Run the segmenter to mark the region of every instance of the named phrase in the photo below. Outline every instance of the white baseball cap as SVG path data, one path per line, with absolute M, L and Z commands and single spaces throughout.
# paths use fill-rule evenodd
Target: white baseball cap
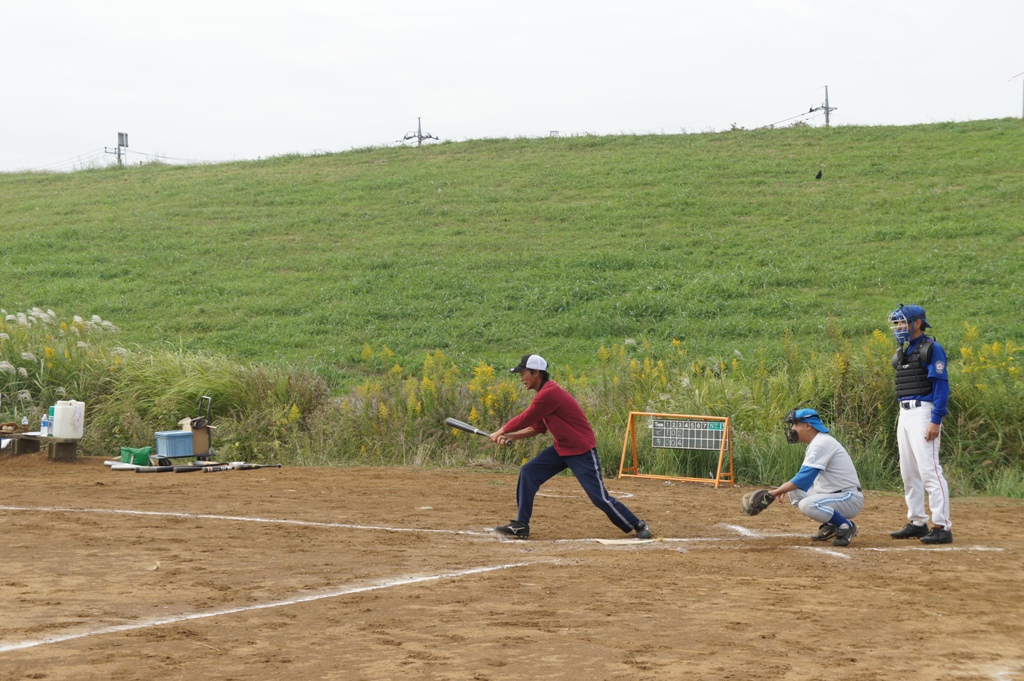
M 526 369 L 541 371 L 547 370 L 547 362 L 539 355 L 534 354 L 532 355 L 524 355 L 520 362 L 517 366 L 510 369 L 510 373 L 520 373 Z

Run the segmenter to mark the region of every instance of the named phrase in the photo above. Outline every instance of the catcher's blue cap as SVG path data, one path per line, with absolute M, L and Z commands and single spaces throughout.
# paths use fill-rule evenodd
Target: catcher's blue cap
M 817 411 L 813 409 L 808 409 L 807 408 L 797 410 L 794 414 L 794 421 L 805 422 L 811 425 L 820 432 L 825 433 L 830 433 L 829 429 L 824 426 Z
M 919 305 L 903 305 L 895 311 L 903 314 L 912 326 L 913 321 L 920 319 L 922 322 L 922 328 L 931 328 L 931 325 L 927 322 L 925 309 Z

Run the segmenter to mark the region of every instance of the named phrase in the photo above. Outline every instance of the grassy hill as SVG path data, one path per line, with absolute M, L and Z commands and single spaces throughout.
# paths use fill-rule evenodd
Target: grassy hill
M 417 363 L 434 348 L 467 365 L 484 362 L 503 367 L 528 350 L 544 353 L 555 365 L 595 366 L 599 347 L 628 339 L 680 340 L 698 356 L 732 356 L 734 351 L 778 357 L 786 330 L 797 344 L 817 347 L 884 328 L 885 315 L 900 302 L 924 304 L 939 338 L 951 345 L 970 321 L 989 339 L 1024 339 L 1024 218 L 1024 121 L 1009 119 L 906 127 L 795 128 L 686 135 L 487 140 L 206 166 L 145 166 L 50 174 L 0 174 L 0 259 L 3 269 L 0 307 L 16 311 L 38 306 L 64 316 L 97 314 L 120 325 L 124 342 L 220 353 L 239 360 L 277 361 L 319 367 L 334 381 L 346 381 L 366 344 L 388 347 L 402 363 Z
M 228 458 L 304 464 L 516 464 L 545 443 L 534 440 L 503 451 L 440 425 L 451 414 L 495 428 L 530 399 L 503 370 L 525 352 L 541 352 L 592 418 L 607 473 L 617 472 L 627 414 L 636 410 L 731 416 L 739 480 L 769 484 L 790 477 L 802 455 L 781 438 L 780 417 L 798 402 L 810 400 L 851 450 L 866 487 L 898 490 L 887 313 L 899 303 L 922 303 L 950 355 L 951 411 L 943 426 L 943 465 L 956 492 L 1024 496 L 1024 384 L 1021 373 L 1024 248 L 1024 121 L 1006 120 L 895 128 L 795 128 L 694 135 L 490 140 L 194 167 L 144 166 L 60 174 L 0 174 L 0 308 L 30 316 L 0 321 L 0 420 L 38 419 L 49 404 L 69 396 L 86 401 L 89 425 L 82 451 L 109 456 L 121 445 L 142 446 L 194 409 L 198 395 L 213 396 L 219 451 Z M 702 458 L 661 456 L 644 469 L 690 474 L 711 468 Z M 92 314 L 122 328 L 111 336 Z

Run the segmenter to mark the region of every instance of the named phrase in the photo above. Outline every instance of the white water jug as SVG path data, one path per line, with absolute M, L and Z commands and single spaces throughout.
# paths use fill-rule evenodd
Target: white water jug
M 75 436 L 81 438 L 84 434 L 84 414 L 85 406 L 84 402 L 72 400 L 71 404 L 74 408 L 74 415 L 72 421 L 72 428 L 78 434 Z
M 55 438 L 81 438 L 84 433 L 84 403 L 73 401 L 58 401 L 54 408 L 54 417 L 51 432 Z

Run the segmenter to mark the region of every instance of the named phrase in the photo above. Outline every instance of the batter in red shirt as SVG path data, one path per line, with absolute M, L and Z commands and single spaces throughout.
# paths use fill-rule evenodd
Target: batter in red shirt
M 538 355 L 527 355 L 509 372 L 519 373 L 522 384 L 537 393 L 528 408 L 489 436 L 492 441 L 500 445 L 550 432 L 555 442 L 521 467 L 517 489 L 518 518 L 505 525 L 494 528 L 500 533 L 522 539 L 529 538 L 529 525 L 535 496 L 543 483 L 566 468 L 570 468 L 594 505 L 605 513 L 611 521 L 625 533 L 636 531 L 637 538 L 647 539 L 653 536 L 649 526 L 621 502 L 609 495 L 603 484 L 594 433 L 581 407 L 571 395 L 549 377 L 546 361 Z

